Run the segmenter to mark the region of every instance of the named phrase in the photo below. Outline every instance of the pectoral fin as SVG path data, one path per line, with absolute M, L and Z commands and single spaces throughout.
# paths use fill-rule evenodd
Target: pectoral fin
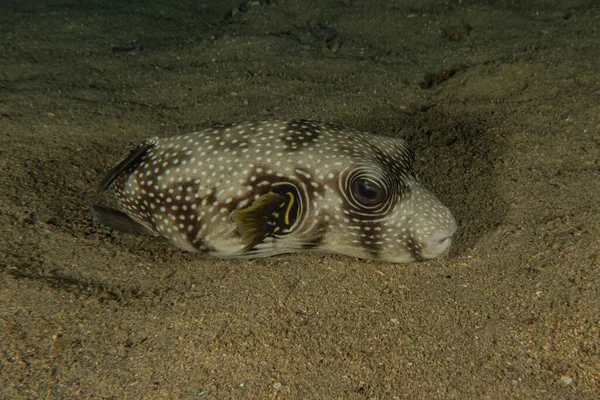
M 137 222 L 123 212 L 103 205 L 94 205 L 91 209 L 93 216 L 101 222 L 115 230 L 125 233 L 148 236 L 157 236 L 157 234 L 141 224 Z
M 241 235 L 244 246 L 243 252 L 250 250 L 262 241 L 266 237 L 273 233 L 276 227 L 271 221 L 273 213 L 285 203 L 286 198 L 276 193 L 270 192 L 260 197 L 248 208 L 234 211 L 231 216 Z

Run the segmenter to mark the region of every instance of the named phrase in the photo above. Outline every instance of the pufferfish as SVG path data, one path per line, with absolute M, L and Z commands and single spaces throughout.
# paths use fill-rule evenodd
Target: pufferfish
M 150 138 L 145 140 L 107 174 L 102 183 L 103 190 L 112 188 L 119 210 L 102 205 L 93 206 L 93 213 L 97 219 L 118 231 L 164 237 L 177 247 L 191 252 L 203 252 L 220 257 L 254 258 L 308 250 L 342 254 L 353 257 L 403 263 L 438 257 L 450 247 L 456 228 L 455 219 L 447 207 L 419 183 L 413 170 L 414 152 L 405 140 L 372 134 L 308 120 L 252 122 L 217 126 L 194 133 L 166 138 Z

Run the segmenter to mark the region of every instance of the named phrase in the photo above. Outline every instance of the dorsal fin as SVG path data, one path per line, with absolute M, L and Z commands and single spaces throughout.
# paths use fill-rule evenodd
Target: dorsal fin
M 102 191 L 108 189 L 118 176 L 125 171 L 140 161 L 141 158 L 153 147 L 155 143 L 155 139 L 147 139 L 130 152 L 128 156 L 124 159 L 117 165 L 108 172 L 102 181 L 100 186 Z

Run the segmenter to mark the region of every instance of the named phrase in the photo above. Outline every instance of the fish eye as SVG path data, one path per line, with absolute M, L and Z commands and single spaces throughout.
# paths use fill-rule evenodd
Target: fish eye
M 357 199 L 362 203 L 366 205 L 374 205 L 378 204 L 382 201 L 383 197 L 383 191 L 375 184 L 364 179 L 358 179 L 353 182 L 353 191 Z

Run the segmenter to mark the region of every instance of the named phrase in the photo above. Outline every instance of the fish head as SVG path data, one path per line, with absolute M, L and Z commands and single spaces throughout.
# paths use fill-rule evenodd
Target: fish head
M 365 136 L 360 147 L 353 143 L 351 152 L 341 152 L 349 155 L 338 162 L 336 172 L 329 175 L 332 179 L 314 183 L 319 180 L 313 175 L 305 185 L 299 185 L 297 196 L 304 204 L 298 209 L 299 216 L 296 226 L 289 230 L 289 234 L 279 237 L 283 243 L 287 242 L 292 246 L 321 251 L 337 253 L 356 257 L 402 263 L 431 259 L 440 256 L 450 247 L 457 225 L 451 212 L 437 197 L 420 183 L 413 170 L 414 152 L 406 142 L 400 139 Z M 303 193 L 302 189 L 311 193 Z

